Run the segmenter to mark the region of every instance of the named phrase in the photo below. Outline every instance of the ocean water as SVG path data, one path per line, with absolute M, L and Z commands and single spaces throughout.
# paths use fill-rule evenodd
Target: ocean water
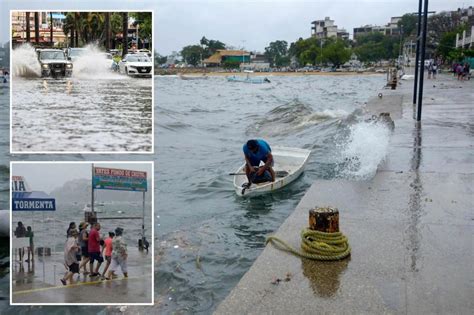
M 49 247 L 56 252 L 63 252 L 66 239 L 66 232 L 70 222 L 75 222 L 78 228 L 80 222 L 84 221 L 83 203 L 57 203 L 57 208 L 55 212 L 15 212 L 12 218 L 12 225 L 14 230 L 20 220 L 25 226 L 31 226 L 34 233 L 34 237 L 35 247 L 44 246 Z M 126 220 L 120 219 L 100 220 L 101 224 L 101 235 L 105 237 L 116 228 L 120 227 L 124 229 L 124 233 L 123 237 L 130 249 L 137 248 L 138 241 L 141 237 L 142 211 L 142 207 L 141 203 L 119 202 L 109 203 L 97 208 L 104 212 L 98 213 L 98 217 L 118 217 L 122 216 L 133 217 L 140 217 L 140 219 L 134 219 Z M 149 203 L 145 204 L 145 236 L 148 240 L 152 240 L 151 229 L 151 208 Z
M 364 103 L 384 86 L 385 77 L 378 75 L 362 76 L 269 76 L 270 84 L 248 84 L 228 81 L 223 77 L 212 77 L 207 80 L 181 80 L 176 77 L 156 77 L 155 82 L 157 99 L 155 125 L 157 130 L 156 165 L 157 226 L 155 292 L 158 302 L 157 309 L 164 314 L 181 313 L 210 314 L 237 283 L 263 249 L 266 236 L 274 232 L 289 215 L 315 179 L 349 178 L 359 180 L 371 177 L 386 154 L 391 132 L 383 125 L 365 121 Z M 254 198 L 241 198 L 234 193 L 230 172 L 235 171 L 243 162 L 242 145 L 250 138 L 263 138 L 272 146 L 287 146 L 311 149 L 312 153 L 305 172 L 297 181 L 277 192 Z
M 163 314 L 184 313 L 210 314 L 237 283 L 263 249 L 266 236 L 274 232 L 291 213 L 314 179 L 350 178 L 358 181 L 373 176 L 380 162 L 384 159 L 390 139 L 390 132 L 385 126 L 365 121 L 364 103 L 371 97 L 376 96 L 385 83 L 384 75 L 359 75 L 355 76 L 305 76 L 289 77 L 269 76 L 271 84 L 228 83 L 224 77 L 212 77 L 207 80 L 182 80 L 173 76 L 155 78 L 155 156 L 100 155 L 99 158 L 82 155 L 67 156 L 68 160 L 146 160 L 155 158 L 155 310 Z M 253 198 L 241 198 L 234 193 L 231 176 L 226 175 L 236 170 L 243 161 L 242 146 L 247 139 L 256 137 L 266 139 L 272 146 L 292 146 L 313 150 L 305 172 L 297 181 L 275 193 Z M 23 160 L 65 159 L 65 156 L 29 156 L 14 157 Z M 0 200 L 8 201 L 8 191 L 0 192 Z M 52 308 L 42 308 L 44 314 Z M 138 307 L 135 311 L 144 311 L 143 307 Z M 11 313 L 15 308 L 7 307 Z

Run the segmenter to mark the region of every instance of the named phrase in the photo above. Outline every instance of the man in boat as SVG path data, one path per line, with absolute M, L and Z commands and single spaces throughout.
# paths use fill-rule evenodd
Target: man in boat
M 271 149 L 269 145 L 266 141 L 259 139 L 252 139 L 247 141 L 247 142 L 243 147 L 246 163 L 245 169 L 248 182 L 243 185 L 244 188 L 249 188 L 252 183 L 259 183 L 269 181 L 275 181 L 275 173 L 273 169 L 273 163 L 274 165 L 273 157 L 271 153 Z M 259 167 L 261 161 L 265 164 Z

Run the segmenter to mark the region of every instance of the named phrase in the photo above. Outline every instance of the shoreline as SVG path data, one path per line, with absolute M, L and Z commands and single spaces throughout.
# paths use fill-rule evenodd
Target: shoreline
M 337 76 L 374 75 L 386 75 L 386 73 L 374 72 L 355 72 L 351 71 L 343 72 L 255 72 L 251 73 L 235 72 L 196 72 L 198 71 L 190 72 L 183 72 L 177 71 L 172 73 L 155 73 L 155 76 L 163 77 L 170 76 L 176 76 L 179 74 L 190 77 L 199 77 L 205 75 L 211 77 L 234 76 L 247 76 L 247 75 L 259 77 L 266 76 Z

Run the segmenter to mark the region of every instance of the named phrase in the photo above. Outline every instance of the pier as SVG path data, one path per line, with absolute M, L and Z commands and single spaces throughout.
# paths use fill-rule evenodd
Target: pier
M 473 128 L 474 80 L 459 82 L 449 74 L 442 74 L 435 80 L 425 80 L 422 121 L 419 125 L 414 118 L 416 111 L 412 104 L 413 81 L 402 81 L 396 90 L 381 90 L 382 97 L 375 96 L 367 104 L 368 111 L 373 113 L 390 112 L 395 124 L 387 156 L 374 177 L 365 181 L 335 180 L 319 180 L 314 182 L 293 212 L 274 234 L 299 249 L 301 229 L 308 226 L 308 211 L 316 206 L 334 206 L 340 210 L 340 229 L 348 237 L 352 252 L 349 258 L 334 262 L 313 261 L 296 257 L 269 244 L 225 300 L 218 307 L 214 314 L 359 314 L 363 313 L 428 314 L 434 313 L 470 314 L 473 308 L 472 291 L 473 260 L 472 239 L 474 223 L 474 209 L 473 186 L 474 181 Z
M 128 304 L 141 303 L 151 303 L 152 299 L 152 272 L 149 262 L 151 253 L 134 251 L 130 247 L 128 259 L 128 267 L 129 277 L 125 279 L 119 270 L 116 279 L 104 280 L 99 277 L 91 277 L 81 274 L 74 274 L 74 284 L 62 285 L 60 280 L 65 274 L 64 253 L 53 253 L 49 256 L 35 256 L 35 261 L 31 263 L 12 261 L 12 303 L 55 303 L 59 304 L 70 303 L 84 304 L 99 303 L 109 304 L 114 303 Z

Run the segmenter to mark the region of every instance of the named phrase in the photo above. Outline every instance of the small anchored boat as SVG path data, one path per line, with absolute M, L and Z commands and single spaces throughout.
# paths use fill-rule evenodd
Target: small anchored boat
M 203 74 L 199 76 L 186 76 L 180 73 L 178 76 L 181 80 L 207 80 L 209 77 L 205 74 Z
M 252 196 L 259 195 L 277 190 L 289 184 L 298 178 L 302 174 L 307 163 L 311 152 L 310 150 L 286 147 L 273 147 L 272 154 L 274 158 L 274 169 L 276 177 L 274 182 L 252 183 L 248 189 L 242 186 L 248 182 L 245 172 L 245 164 L 242 165 L 234 174 L 233 182 L 235 191 L 238 196 Z
M 104 206 L 103 202 L 102 204 L 96 204 L 94 208 L 94 212 L 99 213 L 104 213 L 104 209 L 96 208 L 99 206 Z M 83 212 L 90 212 L 92 211 L 91 206 L 90 204 L 85 204 L 84 209 L 83 207 Z
M 264 77 L 254 77 L 246 76 L 248 77 L 237 76 L 233 75 L 235 76 L 231 76 L 227 77 L 228 82 L 237 82 L 248 83 L 257 84 L 270 83 L 270 81 L 268 78 Z

